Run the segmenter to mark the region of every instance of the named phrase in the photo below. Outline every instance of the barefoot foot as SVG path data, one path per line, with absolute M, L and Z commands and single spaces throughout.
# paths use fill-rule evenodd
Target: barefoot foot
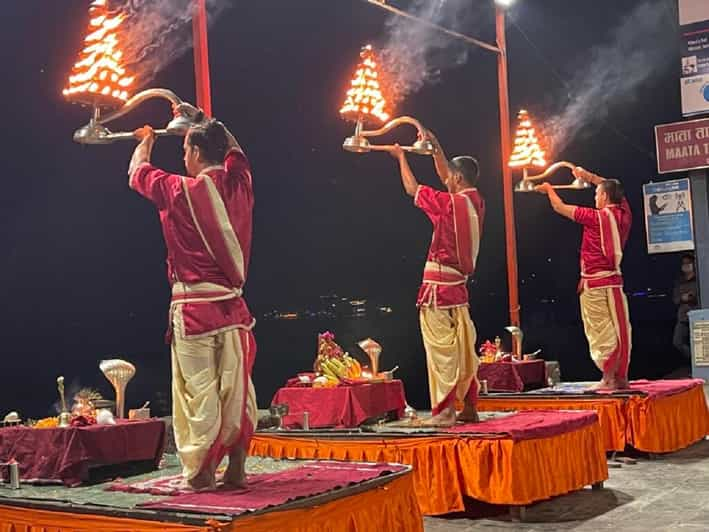
M 223 481 L 225 486 L 231 488 L 242 488 L 246 487 L 247 482 L 246 478 L 245 467 L 246 454 L 242 448 L 236 448 L 231 451 L 229 455 L 229 464 L 224 474 Z
M 419 426 L 426 427 L 439 427 L 448 428 L 454 426 L 456 422 L 456 416 L 454 407 L 450 407 L 429 418 L 423 419 L 420 422 Z
M 186 481 L 186 488 L 196 491 L 205 491 L 212 490 L 216 489 L 216 482 L 214 472 L 206 471 L 206 470 L 201 472 L 196 476 Z
M 473 403 L 466 401 L 463 410 L 457 414 L 457 421 L 465 423 L 478 423 L 480 420 L 476 407 Z

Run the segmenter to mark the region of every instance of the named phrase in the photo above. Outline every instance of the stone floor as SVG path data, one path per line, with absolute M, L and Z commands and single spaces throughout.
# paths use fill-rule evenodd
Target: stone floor
M 589 488 L 528 507 L 524 522 L 512 520 L 507 508 L 478 505 L 472 506 L 466 513 L 437 518 L 427 517 L 425 521 L 425 532 L 463 532 L 505 530 L 534 531 L 552 531 L 563 530 L 586 531 L 610 530 L 626 532 L 709 531 L 709 440 L 705 440 L 679 452 L 653 458 L 639 454 L 637 464 L 608 469 L 610 476 L 603 490 L 593 491 Z

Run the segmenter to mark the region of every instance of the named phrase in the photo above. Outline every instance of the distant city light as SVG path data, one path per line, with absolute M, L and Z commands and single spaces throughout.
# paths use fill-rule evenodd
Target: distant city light
M 309 320 L 313 319 L 326 320 L 336 320 L 353 318 L 357 319 L 364 318 L 373 312 L 380 316 L 393 314 L 393 308 L 383 301 L 373 302 L 364 298 L 357 299 L 339 296 L 335 294 L 320 295 L 318 300 L 312 304 L 301 307 L 288 306 L 285 310 L 273 309 L 263 314 L 263 318 L 267 320 Z

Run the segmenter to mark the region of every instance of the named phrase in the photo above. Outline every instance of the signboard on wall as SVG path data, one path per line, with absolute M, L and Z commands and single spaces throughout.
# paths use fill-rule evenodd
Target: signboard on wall
M 681 71 L 680 76 L 682 108 L 683 117 L 709 113 L 709 0 L 678 0 L 681 42 L 680 46 L 681 58 Z
M 709 118 L 654 126 L 655 127 L 656 145 L 658 168 L 658 174 L 699 169 L 709 168 Z
M 643 185 L 643 193 L 648 254 L 694 250 L 694 242 L 691 197 L 689 178 L 675 180 Z

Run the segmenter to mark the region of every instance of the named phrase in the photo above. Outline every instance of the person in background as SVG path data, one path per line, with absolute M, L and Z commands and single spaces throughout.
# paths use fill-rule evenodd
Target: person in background
M 673 337 L 673 345 L 683 356 L 688 362 L 691 358 L 690 335 L 688 317 L 688 312 L 698 308 L 698 294 L 695 267 L 694 255 L 690 253 L 682 254 L 681 261 L 681 269 L 679 277 L 676 279 L 673 292 L 673 303 L 678 306 L 677 315 L 677 321 L 675 325 Z

